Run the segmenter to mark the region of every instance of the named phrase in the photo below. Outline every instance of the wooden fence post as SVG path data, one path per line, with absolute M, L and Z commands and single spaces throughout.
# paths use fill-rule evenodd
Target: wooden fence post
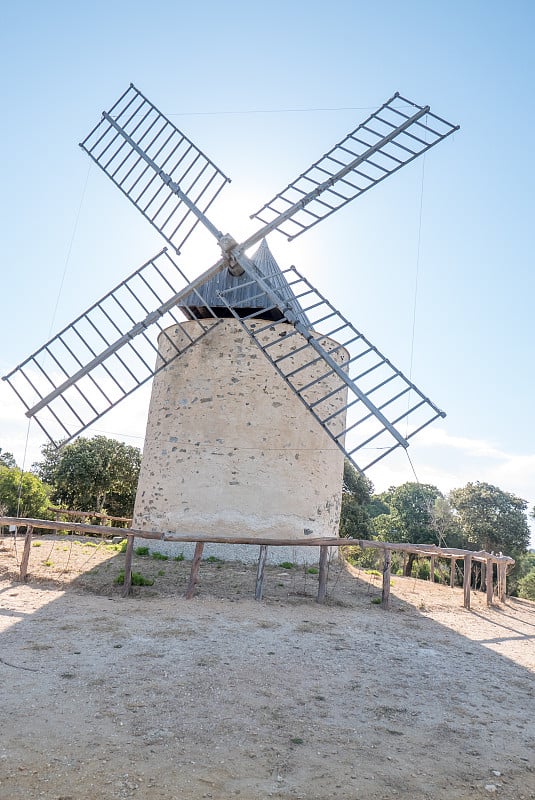
M 133 560 L 134 536 L 130 534 L 127 538 L 127 544 L 125 556 L 125 561 L 124 578 L 122 596 L 126 597 L 131 594 L 132 588 L 132 564 Z
M 489 557 L 486 562 L 485 577 L 486 575 L 486 598 L 487 606 L 491 606 L 493 601 L 493 592 L 494 588 L 493 583 L 493 559 Z
M 265 566 L 267 557 L 268 547 L 267 545 L 260 545 L 259 559 L 257 569 L 255 592 L 255 600 L 261 600 L 262 598 Z
M 319 603 L 323 603 L 325 601 L 327 580 L 328 564 L 328 546 L 320 546 L 319 569 L 319 576 L 318 589 L 316 601 Z
M 498 564 L 498 597 L 501 603 L 504 603 L 506 599 L 506 574 L 507 566 L 506 562 L 499 561 Z
M 382 608 L 387 609 L 389 608 L 391 573 L 391 550 L 385 549 L 384 553 L 383 568 L 382 598 L 381 604 Z
M 430 560 L 430 569 L 429 580 L 434 583 L 435 577 L 435 569 L 436 559 L 434 555 L 431 555 Z
M 21 561 L 20 570 L 20 580 L 25 581 L 27 577 L 28 565 L 33 532 L 33 527 L 29 525 L 26 530 L 23 553 Z
M 471 583 L 472 561 L 472 555 L 467 553 L 464 557 L 464 573 L 463 578 L 464 600 L 464 608 L 470 609 L 470 599 Z
M 455 583 L 456 561 L 455 557 L 450 558 L 450 587 L 453 588 Z
M 195 548 L 188 585 L 185 594 L 185 599 L 190 599 L 193 597 L 195 588 L 197 582 L 204 545 L 204 542 L 197 542 Z

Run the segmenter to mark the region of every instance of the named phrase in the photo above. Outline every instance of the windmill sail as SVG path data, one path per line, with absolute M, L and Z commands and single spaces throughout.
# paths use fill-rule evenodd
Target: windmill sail
M 65 328 L 4 378 L 20 398 L 27 409 L 27 416 L 34 418 L 51 441 L 56 445 L 69 440 L 84 430 L 152 377 L 155 373 L 205 335 L 212 323 L 198 321 L 196 329 L 188 328 L 181 348 L 170 340 L 170 355 L 154 366 L 158 352 L 156 336 L 167 327 L 185 321 L 185 316 L 175 304 L 180 293 L 195 292 L 184 274 L 164 249 L 143 265 Z
M 178 129 L 132 84 L 108 112 L 104 112 L 102 119 L 80 145 L 178 253 L 199 222 L 198 212 L 204 215 L 229 179 L 219 170 L 217 166 Z M 175 187 L 181 187 L 178 195 Z
M 459 126 L 454 126 L 431 112 L 428 106 L 420 106 L 396 94 L 305 172 L 251 216 L 266 224 L 265 234 L 270 230 L 277 229 L 292 240 L 406 165 L 457 130 Z
M 358 470 L 364 471 L 398 447 L 408 447 L 409 439 L 444 413 L 427 397 L 293 267 L 283 272 L 293 293 L 311 323 L 307 327 L 292 314 L 285 299 L 269 276 L 260 276 L 250 265 L 247 270 L 251 284 L 272 297 L 273 302 L 285 315 L 285 322 L 293 323 L 295 327 L 288 332 L 287 325 L 262 319 L 262 311 L 243 316 L 238 306 L 229 304 L 229 308 L 245 330 L 254 340 L 282 378 L 294 391 L 330 437 Z M 318 366 L 323 360 L 325 367 L 318 376 Z

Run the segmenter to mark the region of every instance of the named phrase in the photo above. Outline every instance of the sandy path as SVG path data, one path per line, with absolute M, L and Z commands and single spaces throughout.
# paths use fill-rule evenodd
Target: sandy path
M 332 584 L 330 604 L 319 607 L 312 598 L 289 593 L 283 573 L 274 567 L 266 582 L 266 600 L 256 604 L 250 597 L 255 569 L 203 564 L 199 595 L 189 603 L 169 588 L 142 590 L 132 599 L 122 600 L 109 578 L 97 573 L 100 595 L 83 589 L 83 577 L 61 590 L 45 583 L 17 584 L 9 576 L 11 554 L 4 550 L 4 578 L 0 583 L 0 660 L 2 724 L 0 736 L 0 800 L 96 800 L 112 798 L 150 798 L 154 800 L 243 797 L 252 800 L 270 797 L 313 800 L 398 798 L 460 800 L 495 796 L 510 800 L 535 799 L 535 604 L 516 600 L 488 611 L 478 594 L 471 613 L 462 610 L 460 591 L 396 577 L 392 610 L 386 613 L 369 601 L 376 590 L 367 576 L 344 572 Z M 186 580 L 187 564 L 176 565 Z

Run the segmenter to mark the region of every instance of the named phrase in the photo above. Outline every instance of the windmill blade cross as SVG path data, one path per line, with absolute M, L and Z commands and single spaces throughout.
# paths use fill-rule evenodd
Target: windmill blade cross
M 291 282 L 311 304 L 301 314 L 289 300 L 290 287 L 281 287 L 281 277 L 265 277 L 244 253 L 275 229 L 294 238 L 428 150 L 459 128 L 431 113 L 428 106 L 417 106 L 397 94 L 252 217 L 264 225 L 241 244 L 219 230 L 205 214 L 230 179 L 132 84 L 82 142 L 81 146 L 178 253 L 199 222 L 213 234 L 222 249 L 222 258 L 191 282 L 164 249 L 4 377 L 53 443 L 69 440 L 93 423 L 205 335 L 219 315 L 199 293 L 200 287 L 227 267 L 232 276 L 245 275 L 295 329 L 283 332 L 285 343 L 294 337 L 309 358 L 304 366 L 292 367 L 292 350 L 272 356 L 282 340 L 271 324 L 259 327 L 257 318 L 267 309 L 242 317 L 234 306 L 228 306 L 286 382 L 293 389 L 322 426 L 349 458 L 371 444 L 385 451 L 365 466 L 369 466 L 395 447 L 407 447 L 409 437 L 443 413 L 409 381 L 310 284 L 294 270 Z M 193 317 L 177 307 L 181 300 L 197 295 L 210 320 L 197 320 L 197 330 L 187 335 L 165 360 L 159 355 L 154 333 Z M 307 381 L 307 369 L 323 361 L 326 372 Z M 418 415 L 418 421 L 403 435 L 398 424 Z M 401 409 L 400 405 L 412 391 L 418 398 L 415 406 Z M 327 320 L 335 321 L 335 328 L 326 332 L 322 327 Z M 349 337 L 339 344 L 330 337 L 339 333 Z M 346 411 L 352 423 L 340 425 Z M 403 109 L 408 105 L 417 111 L 408 115 Z M 328 379 L 329 389 L 324 392 L 323 381 Z M 349 372 L 358 363 L 359 374 Z M 378 445 L 386 437 L 387 445 Z

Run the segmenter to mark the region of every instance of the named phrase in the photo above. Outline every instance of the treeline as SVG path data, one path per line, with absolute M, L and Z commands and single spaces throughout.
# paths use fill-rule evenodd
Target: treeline
M 132 516 L 141 461 L 140 449 L 103 436 L 97 436 L 90 439 L 82 437 L 58 450 L 51 445 L 45 445 L 42 449 L 42 460 L 33 465 L 30 471 L 24 473 L 18 468 L 12 455 L 0 449 L 0 509 L 4 515 L 45 519 L 52 518 L 48 510 L 51 505 L 69 509 L 102 513 L 120 517 Z
M 535 552 L 529 552 L 530 536 L 527 501 L 488 483 L 475 481 L 453 490 L 445 495 L 434 485 L 408 482 L 375 495 L 372 482 L 346 462 L 344 473 L 340 535 L 346 537 L 418 544 L 428 544 L 505 554 L 517 560 L 509 585 L 519 596 L 535 600 Z M 405 573 L 410 575 L 414 567 L 415 556 L 409 556 L 405 564 Z M 535 507 L 529 514 L 535 517 Z
M 346 460 L 344 470 L 340 536 L 419 544 L 424 543 L 507 554 L 517 561 L 509 586 L 521 596 L 535 601 L 535 552 L 528 552 L 530 537 L 526 501 L 487 483 L 472 482 L 445 495 L 434 485 L 408 482 L 375 495 L 372 481 L 356 471 Z M 23 473 L 16 464 L 12 454 L 0 449 L 0 513 L 9 516 L 51 518 L 50 505 L 74 510 L 98 512 L 120 517 L 132 516 L 141 462 L 141 450 L 101 435 L 90 439 L 82 437 L 58 450 L 49 444 L 42 447 L 42 460 Z M 414 557 L 408 557 L 404 570 L 411 575 Z

